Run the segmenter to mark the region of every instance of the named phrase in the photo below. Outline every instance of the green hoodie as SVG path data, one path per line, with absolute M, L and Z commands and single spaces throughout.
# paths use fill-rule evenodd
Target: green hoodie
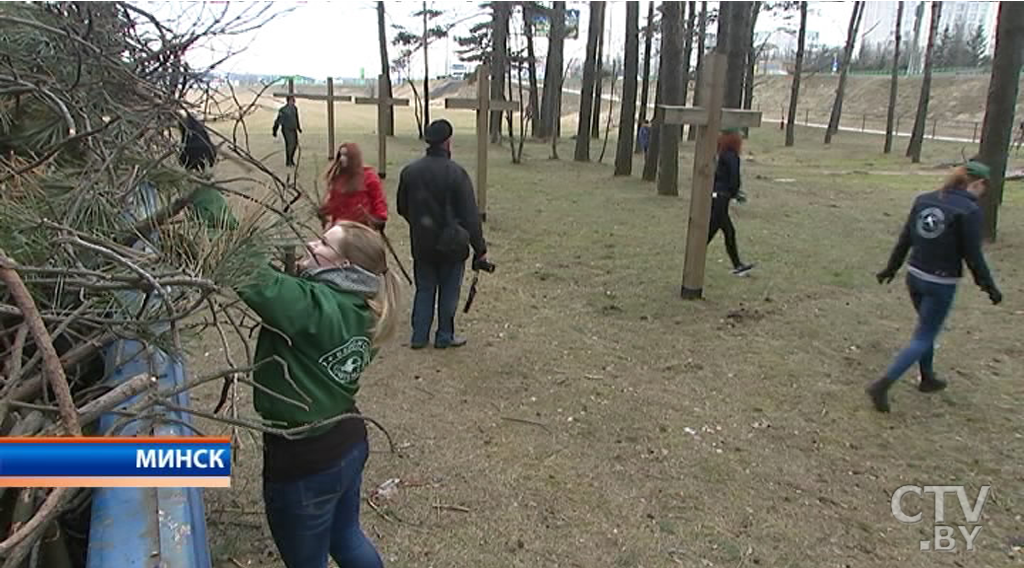
M 237 290 L 240 298 L 258 314 L 263 323 L 258 336 L 254 362 L 258 367 L 254 372 L 254 380 L 260 386 L 308 406 L 307 410 L 260 389 L 254 390 L 254 406 L 261 417 L 275 427 L 290 428 L 301 426 L 353 410 L 361 374 L 377 353 L 372 347 L 370 330 L 374 324 L 374 316 L 362 294 L 344 291 L 331 283 L 279 273 L 268 265 L 263 268 L 253 283 Z M 322 433 L 332 426 L 326 426 L 304 433 L 304 437 Z
M 332 275 L 321 275 L 315 279 L 284 274 L 264 263 L 250 283 L 237 289 L 239 297 L 262 319 L 255 352 L 253 377 L 257 385 L 292 400 L 287 401 L 260 388 L 254 390 L 254 408 L 271 426 L 286 429 L 302 426 L 354 410 L 361 373 L 375 357 L 377 350 L 372 348 L 370 330 L 376 321 L 363 293 L 346 289 L 358 290 L 359 286 L 347 286 L 336 270 L 335 283 L 328 282 Z M 237 223 L 222 195 L 217 190 L 200 190 L 191 203 L 194 213 L 211 227 L 236 227 Z M 334 425 L 326 425 L 303 433 L 302 438 L 328 431 Z M 290 401 L 301 403 L 303 408 Z

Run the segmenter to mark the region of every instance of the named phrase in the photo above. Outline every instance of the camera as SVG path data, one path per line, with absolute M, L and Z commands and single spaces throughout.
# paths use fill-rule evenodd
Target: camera
M 472 268 L 475 272 L 481 270 L 490 273 L 494 273 L 496 266 L 492 263 L 485 259 L 474 259 L 472 263 Z

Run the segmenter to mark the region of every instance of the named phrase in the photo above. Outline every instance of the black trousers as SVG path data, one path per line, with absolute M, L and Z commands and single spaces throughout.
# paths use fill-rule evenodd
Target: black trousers
M 298 134 L 296 130 L 282 129 L 282 133 L 285 141 L 286 166 L 294 166 L 294 158 L 298 143 Z
M 735 228 L 731 220 L 729 213 L 729 206 L 731 199 L 719 193 L 719 196 L 713 198 L 710 224 L 708 238 L 708 244 L 712 241 L 720 229 L 723 233 L 725 238 L 726 249 L 734 268 L 738 268 L 742 265 L 739 255 L 737 245 Z

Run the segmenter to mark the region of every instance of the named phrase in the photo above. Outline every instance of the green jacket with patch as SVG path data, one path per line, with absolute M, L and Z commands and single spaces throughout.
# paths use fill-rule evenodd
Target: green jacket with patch
M 286 429 L 301 426 L 353 410 L 361 373 L 376 355 L 369 331 L 374 324 L 374 315 L 361 294 L 344 291 L 330 283 L 281 273 L 266 265 L 253 282 L 237 291 L 241 299 L 257 313 L 264 324 L 259 333 L 254 359 L 254 380 L 258 385 L 309 407 L 304 408 L 260 389 L 254 390 L 254 406 L 261 417 L 273 426 Z M 309 436 L 328 430 L 328 425 L 303 434 Z
M 272 427 L 288 429 L 302 426 L 354 410 L 361 373 L 376 355 L 377 350 L 372 348 L 370 331 L 376 320 L 362 293 L 344 290 L 344 283 L 333 284 L 324 280 L 286 275 L 264 263 L 250 283 L 237 289 L 239 297 L 260 317 L 263 324 L 259 332 L 254 358 L 253 379 L 261 388 L 254 389 L 254 407 Z M 193 195 L 192 206 L 194 213 L 212 228 L 234 228 L 238 223 L 220 192 L 205 188 Z M 328 431 L 333 424 L 303 432 L 302 438 Z M 270 394 L 268 390 L 283 396 L 289 400 Z

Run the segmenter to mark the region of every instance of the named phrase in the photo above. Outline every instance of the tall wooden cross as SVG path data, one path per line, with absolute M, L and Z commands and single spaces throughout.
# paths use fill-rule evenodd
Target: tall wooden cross
M 334 102 L 352 102 L 352 96 L 334 96 L 334 81 L 330 76 L 327 80 L 327 94 L 310 94 L 296 93 L 294 87 L 294 80 L 289 78 L 287 83 L 288 87 L 287 92 L 274 92 L 272 96 L 276 98 L 285 98 L 290 96 L 299 99 L 326 101 L 327 105 L 328 136 L 327 147 L 327 159 L 331 161 L 334 157 L 335 143 L 335 135 Z
M 761 112 L 755 111 L 722 108 L 725 91 L 727 58 L 724 54 L 713 53 L 705 59 L 705 75 L 702 79 L 700 106 L 690 107 L 662 105 L 664 120 L 666 124 L 690 124 L 698 127 L 693 168 L 692 186 L 681 297 L 685 299 L 700 299 L 703 295 L 703 287 L 715 170 L 718 132 L 724 128 L 757 127 L 761 126 Z
M 485 65 L 479 65 L 476 73 L 477 87 L 477 96 L 473 98 L 445 98 L 445 108 L 452 109 L 468 109 L 476 111 L 477 165 L 476 197 L 482 221 L 486 221 L 487 160 L 489 145 L 489 116 L 492 111 L 515 111 L 520 109 L 520 104 L 514 101 L 496 100 L 490 99 L 489 90 L 489 67 Z
M 372 104 L 377 106 L 378 111 L 377 116 L 378 142 L 378 159 L 377 168 L 379 176 L 383 179 L 386 178 L 386 165 L 387 161 L 386 140 L 386 126 L 388 118 L 388 109 L 397 106 L 408 106 L 410 100 L 406 98 L 383 98 L 383 91 L 381 87 L 386 79 L 384 75 L 380 75 L 378 80 L 377 97 L 354 97 L 355 104 L 360 105 Z

